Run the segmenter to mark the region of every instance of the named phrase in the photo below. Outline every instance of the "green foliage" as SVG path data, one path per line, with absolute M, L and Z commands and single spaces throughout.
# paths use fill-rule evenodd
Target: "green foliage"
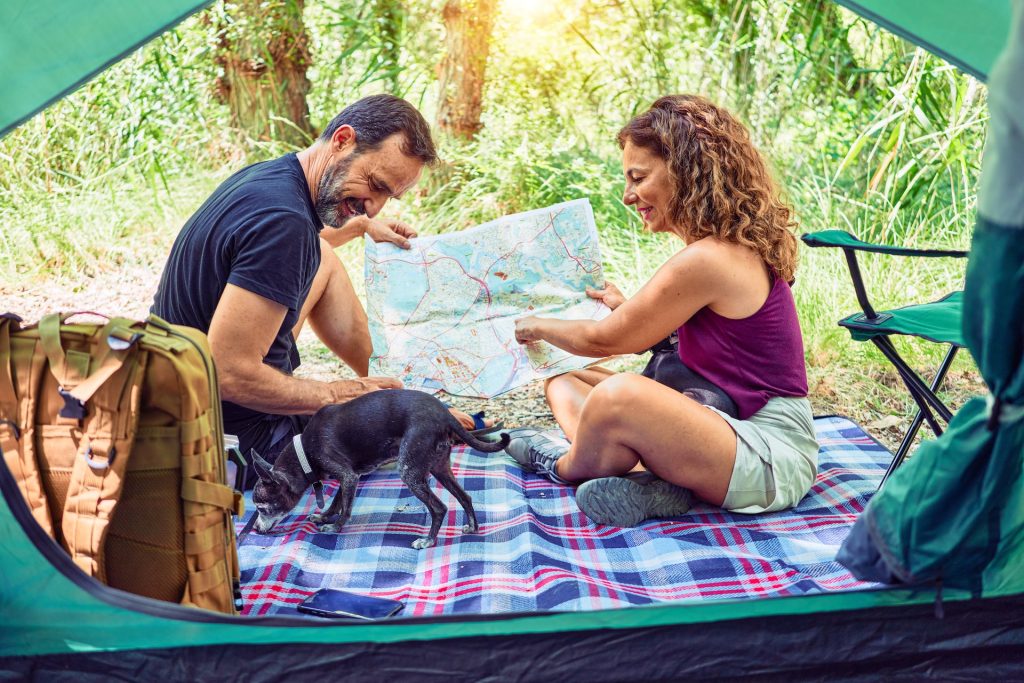
M 616 130 L 659 95 L 671 92 L 698 92 L 730 107 L 742 117 L 771 163 L 804 231 L 839 226 L 871 241 L 965 247 L 969 240 L 986 115 L 983 85 L 825 0 L 504 0 L 492 40 L 481 134 L 471 143 L 438 140 L 445 163 L 393 209 L 424 233 L 456 230 L 511 212 L 589 196 L 597 218 L 608 275 L 627 291 L 635 290 L 680 243 L 640 232 L 636 214 L 623 205 Z M 277 142 L 242 148 L 228 134 L 228 112 L 214 99 L 213 23 L 200 14 L 0 141 L 0 272 L 6 284 L 90 268 L 114 267 L 124 258 L 150 258 L 158 269 L 160 256 L 133 256 L 139 244 L 161 255 L 180 224 L 218 180 L 248 160 L 282 153 Z M 409 98 L 432 120 L 436 107 L 436 70 L 443 47 L 442 0 L 306 0 L 305 18 L 312 51 L 310 109 L 312 125 L 319 129 L 346 104 L 366 94 L 388 90 Z M 833 323 L 857 305 L 840 256 L 820 250 L 804 252 L 796 291 L 812 366 L 876 368 L 875 358 L 849 342 Z M 864 267 L 879 296 L 908 301 L 943 293 L 962 284 L 962 265 L 867 260 Z M 913 364 L 934 360 L 929 350 L 909 350 Z
M 227 163 L 238 151 L 230 148 L 215 122 L 224 116 L 212 99 L 211 85 L 215 76 L 209 48 L 201 31 L 180 31 L 164 34 L 148 48 L 133 55 L 107 71 L 73 95 L 30 120 L 0 142 L 0 222 L 3 238 L 0 242 L 0 271 L 4 283 L 29 275 L 42 276 L 108 267 L 148 245 L 144 240 L 133 246 L 140 215 L 147 223 L 157 222 L 166 215 L 169 197 L 187 195 L 180 186 L 189 184 L 188 178 L 212 166 Z

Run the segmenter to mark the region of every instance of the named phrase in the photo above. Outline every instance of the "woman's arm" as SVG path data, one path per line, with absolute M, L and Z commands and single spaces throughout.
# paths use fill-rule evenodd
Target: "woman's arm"
M 704 248 L 700 243 L 694 243 L 671 257 L 637 293 L 616 308 L 602 321 L 560 319 L 529 317 L 516 321 L 516 338 L 522 343 L 543 340 L 576 355 L 595 357 L 642 352 L 665 337 L 702 308 L 715 300 L 721 280 L 716 250 Z

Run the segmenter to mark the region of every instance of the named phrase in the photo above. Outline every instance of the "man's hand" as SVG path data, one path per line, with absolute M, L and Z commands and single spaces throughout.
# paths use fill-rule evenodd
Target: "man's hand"
M 339 247 L 354 239 L 360 238 L 365 234 L 369 235 L 374 242 L 388 242 L 393 243 L 402 248 L 409 249 L 411 245 L 408 240 L 417 236 L 416 231 L 402 221 L 390 219 L 371 218 L 365 215 L 359 215 L 350 219 L 340 228 L 325 227 L 320 232 L 320 236 L 333 248 Z
M 417 236 L 416 232 L 409 226 L 403 222 L 392 219 L 368 219 L 364 231 L 375 242 L 389 242 L 408 250 L 411 246 L 408 240 Z
M 373 391 L 384 389 L 401 389 L 404 385 L 397 379 L 388 377 L 372 376 L 363 378 L 332 381 L 328 385 L 334 403 L 340 403 L 348 401 Z
M 613 284 L 606 281 L 603 289 L 595 289 L 588 287 L 585 292 L 591 298 L 600 300 L 609 308 L 613 310 L 625 302 L 626 298 L 620 290 Z

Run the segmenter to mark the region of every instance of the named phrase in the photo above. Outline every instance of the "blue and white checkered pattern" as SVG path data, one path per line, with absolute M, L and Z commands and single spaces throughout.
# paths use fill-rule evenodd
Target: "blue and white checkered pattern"
M 239 547 L 246 615 L 294 614 L 296 605 L 320 588 L 331 587 L 404 601 L 403 615 L 481 614 L 559 610 L 587 610 L 670 601 L 791 595 L 863 588 L 833 557 L 880 480 L 892 455 L 846 418 L 828 417 L 814 420 L 820 447 L 818 481 L 795 510 L 752 516 L 727 513 L 714 506 L 699 505 L 679 518 L 649 521 L 632 530 L 593 524 L 576 507 L 573 487 L 560 486 L 520 469 L 504 453 L 486 454 L 461 447 L 453 451 L 453 471 L 473 500 L 481 527 L 479 534 L 463 534 L 464 514 L 457 502 L 434 481 L 434 490 L 450 508 L 435 547 L 416 551 L 410 543 L 429 529 L 429 514 L 391 469 L 376 472 L 361 481 L 351 519 L 338 534 L 322 534 L 306 517 L 316 509 L 312 492 L 268 535 L 250 534 Z M 333 482 L 324 488 L 329 497 L 337 490 Z

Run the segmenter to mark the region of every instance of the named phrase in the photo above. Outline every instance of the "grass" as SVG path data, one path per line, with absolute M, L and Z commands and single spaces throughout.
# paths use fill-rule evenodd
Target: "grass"
M 116 191 L 100 183 L 77 191 L 39 197 L 23 206 L 3 208 L 4 241 L 32 245 L 33 255 L 3 253 L 4 285 L 23 286 L 59 278 L 72 288 L 100 273 L 116 271 L 130 263 L 144 266 L 156 277 L 175 235 L 188 216 L 231 169 L 225 169 L 176 178 L 166 189 L 138 179 L 120 178 Z M 802 248 L 798 281 L 794 291 L 803 328 L 812 401 L 817 412 L 844 414 L 858 421 L 890 447 L 897 445 L 903 427 L 912 417 L 911 403 L 895 372 L 871 345 L 854 343 L 835 323 L 838 318 L 858 309 L 844 260 L 837 250 Z M 963 260 L 938 261 L 869 255 L 861 260 L 864 274 L 878 303 L 896 305 L 940 295 L 962 284 Z M 606 222 L 601 226 L 601 244 L 607 275 L 627 291 L 635 291 L 680 244 L 668 236 L 651 236 L 640 232 L 632 218 L 625 226 Z M 431 198 L 429 230 L 441 231 L 445 225 L 457 228 L 497 216 L 503 209 L 498 198 L 485 202 L 442 188 Z M 962 354 L 951 372 L 944 398 L 956 406 L 983 390 L 968 354 Z M 908 341 L 898 344 L 912 366 L 923 369 L 938 366 L 942 353 L 937 345 Z M 362 244 L 357 240 L 338 251 L 362 294 Z M 395 210 L 417 225 L 415 213 L 426 210 L 424 196 L 405 201 Z M 622 369 L 640 369 L 643 358 L 622 360 Z M 29 260 L 34 267 L 17 271 L 11 266 Z M 150 297 L 151 290 L 137 295 Z
M 526 26 L 499 20 L 492 48 L 483 130 L 471 144 L 440 140 L 445 166 L 425 177 L 419 188 L 389 210 L 426 234 L 462 229 L 504 214 L 589 196 L 599 228 L 606 275 L 627 292 L 635 291 L 680 244 L 673 239 L 645 234 L 620 199 L 623 188 L 614 133 L 633 113 L 664 92 L 701 92 L 742 112 L 756 142 L 771 160 L 804 232 L 839 226 L 869 240 L 917 246 L 966 247 L 971 232 L 986 112 L 982 85 L 841 9 L 837 21 L 821 22 L 817 2 L 745 0 L 757 24 L 752 33 L 738 42 L 727 14 L 701 16 L 689 2 L 629 3 L 573 3 L 548 11 L 543 22 Z M 0 140 L 0 292 L 60 281 L 75 289 L 90 278 L 136 264 L 157 274 L 178 228 L 223 177 L 249 161 L 274 156 L 286 149 L 275 142 L 242 141 L 227 127 L 227 111 L 212 97 L 215 72 L 209 28 L 200 15 Z M 905 424 L 912 410 L 896 375 L 871 345 L 856 344 L 834 323 L 858 308 L 842 256 L 836 251 L 803 249 L 795 293 L 805 339 L 812 395 L 817 411 L 843 413 L 867 425 L 889 444 L 896 438 L 895 417 Z M 319 55 L 309 72 L 317 86 L 308 98 L 314 119 L 323 122 L 335 114 L 341 92 L 347 102 L 393 82 L 430 117 L 434 67 L 439 59 L 441 19 L 430 3 L 410 2 L 408 22 L 420 28 L 406 36 L 398 75 L 374 72 L 376 43 L 366 40 L 367 22 L 347 22 L 327 6 L 312 5 L 305 17 Z M 861 263 L 877 304 L 892 306 L 938 296 L 962 285 L 964 262 L 868 257 Z M 963 353 L 951 372 L 947 397 L 955 406 L 983 389 L 968 355 Z M 907 342 L 900 347 L 913 367 L 935 367 L 942 356 L 936 345 Z M 362 288 L 361 244 L 340 250 L 358 288 Z M 663 39 L 670 27 L 684 27 L 685 40 Z M 742 82 L 731 69 L 742 62 L 751 65 Z

